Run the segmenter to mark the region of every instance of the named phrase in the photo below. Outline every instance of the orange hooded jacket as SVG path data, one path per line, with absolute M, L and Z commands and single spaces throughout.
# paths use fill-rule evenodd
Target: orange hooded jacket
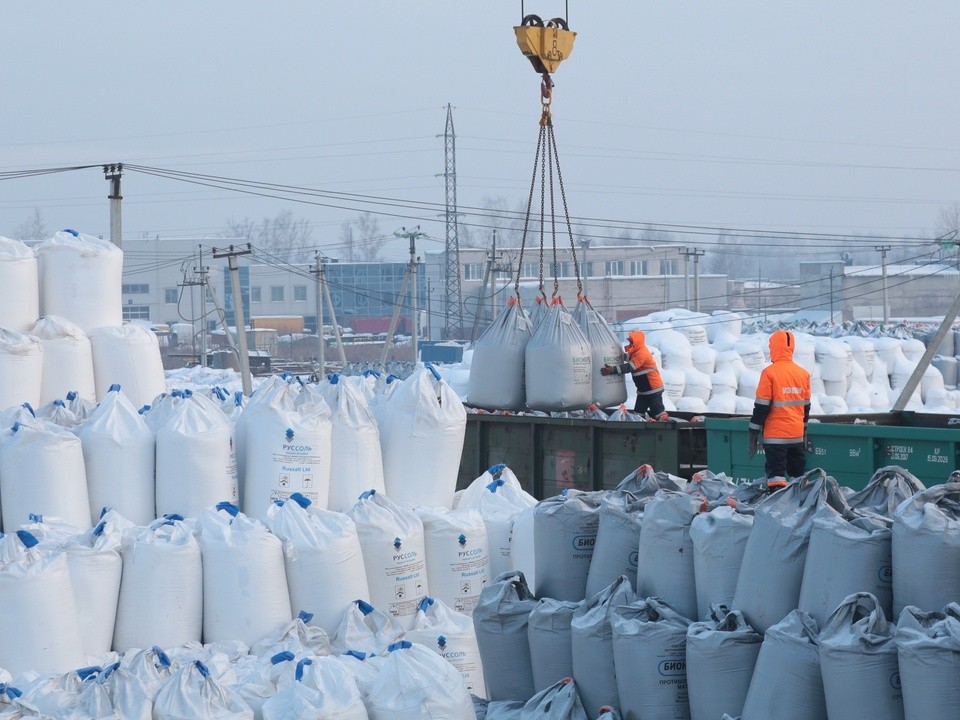
M 789 444 L 803 442 L 806 424 L 809 417 L 811 390 L 809 372 L 792 361 L 796 344 L 795 337 L 790 331 L 778 330 L 770 336 L 769 343 L 772 364 L 762 370 L 757 389 L 754 410 L 749 426 L 750 430 L 763 431 L 763 442 L 769 444 Z
M 645 343 L 645 334 L 639 330 L 628 332 L 628 341 L 624 348 L 629 360 L 615 367 L 617 373 L 632 375 L 638 394 L 645 395 L 663 391 L 663 382 L 653 357 Z

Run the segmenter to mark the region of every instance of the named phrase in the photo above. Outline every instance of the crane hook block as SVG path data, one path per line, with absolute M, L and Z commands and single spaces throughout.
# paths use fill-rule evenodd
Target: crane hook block
M 562 61 L 568 58 L 572 51 L 576 33 L 569 30 L 565 18 L 554 18 L 545 23 L 539 16 L 531 14 L 524 17 L 520 26 L 514 28 L 518 45 L 524 56 L 528 57 L 537 73 L 554 73 Z

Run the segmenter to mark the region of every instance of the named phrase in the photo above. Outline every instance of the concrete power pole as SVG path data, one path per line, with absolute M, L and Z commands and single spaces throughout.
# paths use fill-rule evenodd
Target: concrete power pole
M 324 324 L 324 309 L 323 288 L 324 282 L 322 257 L 321 253 L 316 253 L 316 303 L 318 346 L 319 376 L 321 382 L 325 376 L 325 347 Z
M 108 196 L 110 203 L 110 241 L 117 247 L 122 249 L 121 190 L 122 164 L 103 165 L 104 176 L 110 184 L 110 192 Z
M 885 326 L 889 321 L 889 314 L 887 290 L 887 252 L 892 249 L 890 245 L 881 245 L 874 248 L 881 253 L 882 263 L 882 291 L 883 313 L 883 320 Z
M 237 257 L 250 254 L 252 250 L 249 242 L 245 249 L 237 250 L 232 245 L 226 250 L 219 251 L 214 247 L 213 252 L 213 259 L 227 258 L 231 279 L 237 346 L 239 357 L 242 385 L 244 394 L 248 397 L 252 394 L 252 389 L 244 312 L 241 290 Z
M 690 298 L 688 287 L 689 287 L 689 258 L 693 256 L 694 264 L 694 309 L 699 312 L 699 301 L 700 297 L 699 286 L 699 258 L 705 254 L 705 251 L 698 248 L 684 248 L 680 249 L 680 253 L 684 256 L 684 268 L 685 306 L 688 310 Z

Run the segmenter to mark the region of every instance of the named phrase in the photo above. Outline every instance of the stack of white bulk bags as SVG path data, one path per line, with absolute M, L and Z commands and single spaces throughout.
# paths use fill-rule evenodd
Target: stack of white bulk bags
M 372 603 L 394 618 L 406 629 L 411 626 L 421 600 L 429 595 L 428 580 L 425 557 L 425 544 L 423 524 L 417 515 L 400 507 L 381 493 L 369 490 L 363 494 L 348 514 L 357 526 Z
M 689 532 L 693 547 L 693 557 L 697 602 L 697 617 L 706 621 L 714 604 L 732 606 L 744 553 L 754 520 L 753 515 L 738 512 L 735 508 L 724 505 L 693 517 Z
M 411 508 L 418 505 L 450 508 L 453 501 L 466 428 L 466 412 L 457 395 L 430 365 L 413 373 L 404 381 L 385 406 L 383 422 L 380 426 L 386 494 L 398 505 Z
M 267 515 L 267 524 L 273 533 L 283 541 L 287 583 L 293 612 L 307 611 L 313 614 L 312 622 L 330 634 L 335 631 L 344 613 L 354 600 L 370 596 L 363 555 L 356 525 L 347 515 L 318 508 L 302 495 L 296 493 L 287 500 L 271 506 Z
M 158 693 L 153 710 L 153 720 L 195 720 L 202 717 L 206 720 L 254 720 L 254 713 L 238 693 L 217 680 L 205 664 L 199 660 L 181 666 Z
M 716 371 L 717 351 L 709 345 L 705 344 L 698 344 L 691 346 L 691 357 L 694 369 L 708 376 L 712 375 Z
M 471 363 L 467 400 L 472 405 L 489 409 L 521 409 L 525 408 L 524 367 L 525 351 L 532 334 L 531 324 L 516 298 L 510 298 L 506 307 L 473 345 L 473 358 Z
M 157 335 L 146 327 L 135 323 L 119 326 L 101 327 L 88 331 L 92 348 L 97 400 L 103 400 L 112 384 L 120 384 L 136 408 L 151 403 L 155 397 L 165 391 L 164 374 Z
M 80 325 L 85 332 L 104 326 L 118 326 L 122 324 L 121 281 L 123 261 L 122 251 L 110 242 L 71 230 L 56 232 L 53 238 L 40 244 L 35 250 L 39 259 L 40 287 L 40 314 L 62 316 Z
M 693 367 L 692 350 L 690 342 L 684 334 L 672 329 L 663 329 L 650 332 L 647 338 L 648 345 L 659 349 L 662 361 L 662 369 L 667 370 L 682 370 Z
M 538 692 L 549 687 L 559 680 L 574 675 L 571 623 L 575 612 L 583 602 L 560 601 L 542 597 L 528 616 L 528 638 L 534 687 Z
M 599 513 L 599 523 L 595 546 L 589 569 L 584 597 L 593 597 L 623 574 L 633 587 L 637 582 L 638 550 L 644 509 L 651 497 L 639 497 L 629 492 L 615 491 L 602 498 Z
M 0 409 L 27 402 L 34 407 L 39 407 L 42 394 L 43 350 L 40 342 L 33 337 L 0 327 Z
M 579 601 L 585 598 L 587 581 L 599 525 L 599 513 L 600 495 L 566 490 L 563 494 L 544 500 L 534 508 L 534 546 L 536 550 L 536 595 L 561 600 Z
M 41 547 L 35 537 L 28 532 L 21 530 L 0 538 L 0 595 L 3 599 L 3 610 L 0 614 L 0 665 L 15 676 L 30 671 L 42 673 L 63 673 L 82 665 L 85 657 L 80 630 L 80 615 L 74 598 L 67 557 L 62 553 L 49 551 Z
M 203 593 L 204 603 L 203 634 L 205 642 L 212 643 L 236 640 L 252 645 L 272 631 L 290 622 L 292 617 L 289 591 L 285 574 L 282 543 L 262 523 L 239 512 L 239 507 L 227 503 L 221 503 L 214 508 L 207 509 L 197 517 L 203 562 Z
M 119 652 L 134 648 L 160 647 L 171 648 L 201 639 L 203 615 L 203 571 L 200 547 L 190 527 L 179 518 L 158 519 L 147 528 L 132 528 L 124 532 L 122 544 L 123 571 L 114 638 L 114 649 Z
M 358 598 L 344 614 L 331 643 L 332 649 L 341 653 L 356 651 L 379 655 L 383 655 L 391 644 L 403 638 L 405 630 L 396 620 Z
M 591 402 L 593 379 L 593 354 L 589 341 L 572 316 L 557 298 L 544 319 L 536 328 L 526 347 L 525 362 L 525 379 L 527 404 L 530 408 L 545 411 L 560 411 L 586 408 Z
M 585 297 L 580 297 L 572 315 L 589 341 L 592 353 L 591 379 L 592 387 L 592 402 L 601 407 L 612 407 L 625 402 L 627 397 L 625 377 L 619 374 L 602 376 L 598 370 L 605 365 L 618 365 L 622 362 L 624 353 L 621 343 L 603 317 L 589 302 Z
M 461 673 L 469 693 L 483 698 L 487 696 L 481 658 L 472 619 L 468 616 L 455 611 L 441 601 L 430 598 L 424 598 L 419 607 L 413 628 L 405 634 L 405 639 L 429 648 L 452 664 Z
M 477 640 L 483 660 L 485 681 L 488 697 L 492 700 L 523 700 L 532 696 L 535 692 L 528 635 L 528 618 L 538 602 L 530 592 L 522 573 L 504 573 L 482 591 L 480 601 L 474 611 L 473 620 Z
M 265 518 L 270 504 L 288 497 L 296 491 L 321 508 L 326 508 L 329 500 L 331 461 L 331 426 L 328 407 L 321 399 L 314 398 L 297 408 L 297 399 L 300 394 L 300 386 L 279 380 L 258 391 L 244 409 L 236 431 L 243 437 L 240 447 L 244 458 L 242 486 L 243 508 L 247 515 L 261 519 Z
M 334 658 L 316 657 L 304 657 L 297 663 L 294 682 L 288 684 L 264 702 L 261 710 L 263 720 L 283 720 L 335 718 L 339 720 L 369 720 L 356 679 L 344 665 Z
M 0 433 L 0 496 L 2 500 L 3 525 L 9 532 L 23 524 L 31 513 L 56 516 L 81 529 L 92 527 L 82 449 L 76 435 L 54 424 L 41 420 L 32 420 L 23 424 L 17 423 Z
M 451 511 L 440 508 L 419 507 L 416 511 L 423 523 L 425 543 L 427 576 L 431 595 L 457 611 L 470 615 L 478 601 L 481 590 L 490 582 L 490 555 L 484 519 L 477 511 L 464 508 Z
M 217 406 L 211 401 L 187 390 L 157 433 L 156 444 L 156 508 L 158 515 L 179 514 L 185 517 L 195 517 L 204 509 L 223 501 L 236 502 L 238 498 L 236 464 L 233 449 L 233 427 Z
M 338 390 L 335 403 L 331 404 L 332 437 L 330 471 L 329 509 L 347 513 L 362 492 L 371 488 L 384 493 L 384 473 L 379 429 L 365 394 L 357 384 L 345 378 L 335 384 Z M 331 380 L 339 376 L 331 376 Z
M 75 391 L 86 400 L 92 401 L 96 400 L 96 390 L 91 342 L 80 326 L 64 318 L 56 316 L 47 316 L 37 321 L 30 333 L 39 340 L 43 350 L 43 363 L 41 393 L 41 402 L 46 403 L 56 399 L 63 399 L 69 391 Z
M 26 245 L 20 241 L 0 236 L 0 327 L 22 333 L 29 332 L 40 313 L 39 307 L 38 266 L 33 251 Z
M 90 417 L 77 431 L 82 447 L 92 519 L 96 521 L 103 508 L 110 507 L 136 525 L 146 525 L 156 518 L 155 503 L 155 438 L 145 422 L 117 385 L 112 387 L 106 398 L 99 404 Z
M 960 712 L 960 684 L 956 680 L 960 675 L 960 606 L 953 602 L 941 611 L 924 612 L 915 607 L 907 607 L 899 616 L 895 634 L 899 672 L 903 695 L 904 717 L 909 718 L 956 717 Z

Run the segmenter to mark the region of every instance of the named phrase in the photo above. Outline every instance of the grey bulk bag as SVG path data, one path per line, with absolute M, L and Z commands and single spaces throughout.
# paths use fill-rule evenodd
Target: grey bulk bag
M 818 512 L 814 519 L 807 555 L 798 608 L 809 613 L 822 628 L 829 616 L 845 598 L 856 592 L 867 591 L 876 596 L 885 615 L 892 613 L 891 556 L 891 521 L 878 515 L 849 512 L 842 516 L 828 508 Z
M 686 662 L 691 720 L 715 720 L 721 712 L 739 716 L 743 707 L 760 650 L 763 637 L 749 626 L 739 611 L 726 611 L 717 606 L 716 619 L 694 623 L 688 629 L 686 639 Z
M 627 577 L 621 576 L 609 586 L 582 604 L 574 614 L 571 623 L 572 640 L 573 676 L 578 679 L 580 698 L 592 718 L 602 705 L 620 708 L 613 653 L 613 638 L 610 618 L 615 608 L 632 603 L 636 598 Z
M 952 718 L 960 717 L 960 605 L 952 603 L 942 611 L 924 612 L 915 607 L 906 607 L 899 617 L 895 638 L 903 697 L 904 715 L 907 720 L 924 720 L 937 717 Z
M 528 617 L 528 637 L 534 688 L 538 692 L 549 687 L 559 680 L 573 675 L 572 635 L 571 624 L 574 613 L 583 602 L 560 601 L 549 598 L 541 598 Z
M 481 655 L 487 692 L 490 700 L 526 700 L 534 694 L 527 626 L 529 614 L 536 605 L 536 600 L 528 588 L 523 574 L 519 572 L 509 572 L 498 576 L 494 582 L 482 590 L 473 614 L 473 619 L 477 642 Z
M 586 713 L 578 695 L 578 688 L 573 679 L 568 677 L 561 680 L 550 687 L 533 696 L 524 706 L 520 714 L 520 720 L 589 720 L 593 717 L 593 713 Z
M 622 575 L 626 576 L 633 587 L 636 583 L 639 541 L 644 508 L 650 497 L 638 497 L 628 492 L 614 491 L 602 500 L 599 510 L 599 521 L 597 537 L 586 583 L 586 597 L 592 597 Z
M 687 718 L 689 714 L 685 652 L 689 621 L 678 614 L 658 598 L 648 598 L 629 605 L 615 608 L 611 618 L 614 656 L 620 705 L 623 720 L 673 720 Z
M 707 469 L 693 474 L 691 481 L 687 483 L 684 489 L 686 493 L 706 499 L 711 508 L 721 504 L 725 504 L 726 499 L 736 493 L 737 487 L 725 473 L 715 474 Z
M 925 610 L 940 608 L 960 598 L 960 483 L 952 482 L 924 490 L 902 503 L 894 513 L 892 549 L 893 581 L 893 616 L 899 616 L 905 606 L 915 606 Z
M 690 535 L 693 547 L 693 557 L 697 603 L 697 617 L 705 620 L 709 617 L 711 606 L 718 604 L 732 606 L 738 578 L 745 549 L 754 521 L 753 516 L 742 513 L 733 507 L 722 505 L 708 512 L 697 515 L 690 524 Z
M 488 704 L 486 708 L 486 714 L 483 716 L 484 720 L 522 720 L 522 711 L 525 703 L 521 701 L 493 701 Z M 478 720 L 482 719 L 478 712 Z
M 655 596 L 660 598 L 684 617 L 693 618 L 698 616 L 693 550 L 690 534 L 690 523 L 701 512 L 702 498 L 672 491 L 661 491 L 645 507 L 638 549 L 637 594 L 642 597 Z
M 621 720 L 621 717 L 617 710 L 608 706 L 600 708 L 600 713 L 597 720 Z
M 602 376 L 598 370 L 605 365 L 618 365 L 622 362 L 624 353 L 622 345 L 604 318 L 590 303 L 586 297 L 579 297 L 572 315 L 588 340 L 592 353 L 591 379 L 592 383 L 592 402 L 603 408 L 619 405 L 627 401 L 627 393 L 624 374 Z
M 850 595 L 836 609 L 820 632 L 820 664 L 829 718 L 842 718 L 846 720 L 896 720 L 904 717 L 903 704 L 897 657 L 897 647 L 894 640 L 895 625 L 888 622 L 877 600 L 872 594 L 860 592 Z
M 565 491 L 559 495 L 540 502 L 533 510 L 535 559 L 535 594 L 539 597 L 549 597 L 560 600 L 580 601 L 586 597 L 586 584 L 599 525 L 599 505 L 602 495 L 598 493 L 585 493 L 577 491 Z
M 797 607 L 801 588 L 809 538 L 813 525 L 813 517 L 821 508 L 830 507 L 838 511 L 846 511 L 847 505 L 835 479 L 826 475 L 822 469 L 814 469 L 764 500 L 756 508 L 754 525 L 746 546 L 737 585 L 733 606 L 742 611 L 750 625 L 763 633 Z
M 742 720 L 828 720 L 820 664 L 817 623 L 806 613 L 796 610 L 787 615 L 781 622 L 769 628 L 764 637 L 741 716 Z
M 848 498 L 848 502 L 851 508 L 870 511 L 883 516 L 892 518 L 897 507 L 904 501 L 925 489 L 923 483 L 907 470 L 898 466 L 887 466 L 877 470 L 863 489 Z
M 526 347 L 532 334 L 531 324 L 516 298 L 512 297 L 505 308 L 474 344 L 468 385 L 467 400 L 470 405 L 490 409 L 523 409 L 525 405 L 524 376 L 524 362 Z
M 556 298 L 543 320 L 535 329 L 526 347 L 525 363 L 526 402 L 530 408 L 547 411 L 561 411 L 586 408 L 591 403 L 592 383 L 592 353 L 588 340 L 560 300 Z
M 660 490 L 682 491 L 687 485 L 687 480 L 662 471 L 658 472 L 650 464 L 644 464 L 623 478 L 617 486 L 615 490 L 629 492 L 639 497 L 652 497 Z

